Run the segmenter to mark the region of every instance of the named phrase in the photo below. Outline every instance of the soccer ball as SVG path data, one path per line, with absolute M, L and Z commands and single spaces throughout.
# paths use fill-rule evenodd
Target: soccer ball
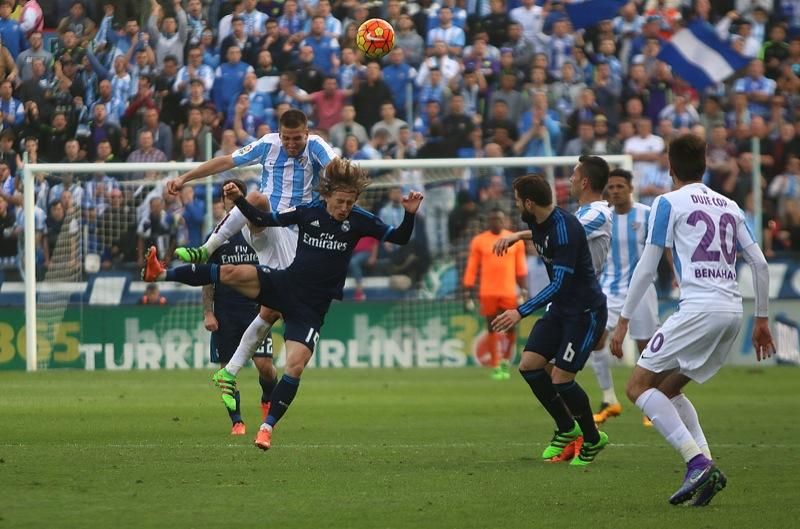
M 392 50 L 394 46 L 395 34 L 394 30 L 388 22 L 382 19 L 374 18 L 366 21 L 358 28 L 356 36 L 356 43 L 359 49 L 364 53 L 366 57 L 373 59 L 378 59 L 384 56 Z

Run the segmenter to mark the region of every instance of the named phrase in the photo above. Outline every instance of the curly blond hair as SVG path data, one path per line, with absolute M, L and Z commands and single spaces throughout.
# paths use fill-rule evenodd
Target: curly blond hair
M 371 182 L 367 171 L 348 160 L 341 158 L 334 158 L 326 167 L 325 171 L 318 184 L 317 191 L 321 196 L 329 196 L 335 191 L 343 191 L 354 192 L 359 195 Z

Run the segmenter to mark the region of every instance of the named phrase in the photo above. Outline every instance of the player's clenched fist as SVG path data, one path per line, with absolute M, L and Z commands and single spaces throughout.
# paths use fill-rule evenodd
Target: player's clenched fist
M 240 189 L 233 182 L 229 182 L 223 187 L 225 197 L 230 200 L 234 201 L 243 196 Z
M 170 179 L 166 184 L 167 193 L 173 196 L 177 195 L 180 191 L 183 185 L 181 178 Z

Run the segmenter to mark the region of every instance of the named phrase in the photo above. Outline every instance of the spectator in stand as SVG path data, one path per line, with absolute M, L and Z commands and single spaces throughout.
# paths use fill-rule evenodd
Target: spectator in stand
M 347 100 L 352 95 L 352 91 L 338 88 L 336 76 L 328 76 L 324 78 L 322 90 L 308 94 L 302 94 L 295 88 L 295 92 L 290 94 L 292 98 L 296 99 L 302 102 L 310 102 L 314 110 L 314 120 L 317 129 L 327 132 L 339 121 L 342 111 Z
M 446 83 L 450 83 L 456 80 L 462 69 L 461 63 L 449 56 L 446 43 L 440 40 L 434 42 L 432 55 L 424 61 L 420 67 L 416 82 L 418 87 L 425 86 L 432 70 L 440 70 Z
M 381 128 L 376 130 L 368 142 L 364 143 L 361 148 L 352 158 L 354 160 L 379 160 L 383 159 L 385 154 L 388 150 L 390 143 L 390 135 L 388 129 Z
M 42 7 L 40 5 L 37 0 L 25 0 L 19 20 L 20 25 L 24 32 L 26 37 L 30 40 L 31 35 L 35 32 L 39 32 L 41 34 L 44 28 L 44 19 Z
M 194 186 L 184 186 L 179 193 L 180 207 L 176 209 L 175 215 L 178 229 L 177 245 L 196 247 L 200 245 L 204 242 L 203 237 L 203 225 L 205 217 L 205 204 L 200 198 L 195 196 L 195 190 Z
M 30 47 L 19 54 L 16 60 L 17 69 L 22 82 L 27 81 L 33 77 L 33 71 L 32 64 L 35 59 L 41 59 L 46 66 L 52 64 L 53 58 L 53 54 L 43 48 L 43 40 L 41 31 L 32 32 L 29 38 Z M 2 51 L 7 51 L 4 47 Z
M 427 34 L 427 44 L 429 53 L 433 51 L 434 45 L 437 41 L 442 41 L 446 44 L 448 52 L 454 56 L 460 56 L 465 43 L 465 34 L 463 29 L 458 27 L 453 24 L 453 14 L 452 9 L 448 6 L 441 6 L 438 12 L 438 26 L 429 30 Z
M 158 108 L 151 107 L 144 110 L 143 122 L 143 126 L 136 134 L 140 133 L 145 130 L 149 130 L 152 134 L 154 143 L 153 147 L 162 152 L 170 159 L 173 153 L 173 137 L 171 128 L 164 123 L 160 121 L 160 114 Z
M 139 132 L 138 137 L 138 148 L 132 152 L 127 159 L 127 163 L 139 163 L 166 162 L 168 160 L 164 152 L 155 148 L 152 131 L 145 129 Z M 137 180 L 145 178 L 149 179 L 153 179 L 161 177 L 156 173 L 143 173 L 139 172 L 133 174 L 132 179 Z
M 329 31 L 326 25 L 326 18 L 320 14 L 312 18 L 309 31 L 306 36 L 300 44 L 301 49 L 306 46 L 312 47 L 313 53 L 313 63 L 317 67 L 326 75 L 330 75 L 334 74 L 340 63 L 340 46 L 337 40 L 338 36 Z M 330 5 L 326 0 L 320 3 L 320 9 L 323 4 L 327 6 L 327 10 L 330 11 Z
M 776 212 L 778 217 L 785 217 L 787 210 L 787 202 L 795 202 L 800 201 L 800 152 L 793 152 L 788 156 L 785 171 L 772 179 L 767 191 L 767 196 L 776 202 L 777 208 Z
M 241 61 L 242 55 L 242 50 L 237 46 L 233 46 L 228 48 L 226 56 L 226 62 L 221 64 L 217 69 L 213 87 L 213 100 L 216 107 L 219 112 L 226 112 L 235 98 L 242 88 L 244 78 L 247 73 L 254 72 L 253 67 L 248 64 Z
M 149 207 L 145 216 L 139 220 L 137 231 L 137 266 L 144 266 L 144 249 L 155 245 L 160 255 L 164 256 L 164 260 L 169 263 L 172 257 L 175 246 L 175 221 L 164 209 L 163 199 L 158 196 L 154 196 L 149 199 Z
M 0 3 L 0 40 L 5 48 L 7 48 L 14 60 L 23 50 L 27 49 L 28 45 L 24 31 L 16 21 L 12 17 L 12 12 L 15 2 L 14 0 L 2 0 Z
M 774 95 L 776 87 L 775 81 L 764 76 L 764 66 L 762 61 L 758 59 L 753 59 L 748 66 L 748 76 L 739 79 L 734 83 L 733 88 L 734 92 L 745 94 L 748 101 L 748 109 L 751 114 L 757 115 L 765 117 L 768 115 L 768 103 L 770 98 Z
M 404 50 L 407 63 L 413 67 L 419 67 L 424 58 L 425 46 L 424 39 L 416 31 L 411 17 L 407 14 L 400 14 L 399 23 L 396 27 L 395 42 L 395 49 L 400 49 Z
M 407 110 L 407 103 L 412 103 L 414 91 L 414 79 L 417 75 L 417 71 L 405 61 L 405 50 L 396 46 L 389 55 L 389 62 L 383 69 L 383 78 L 389 87 L 393 96 L 394 106 L 401 115 L 405 115 Z
M 656 165 L 648 166 L 640 180 L 639 189 L 639 202 L 648 206 L 652 204 L 655 198 L 672 190 L 673 184 L 670 174 L 669 161 L 666 150 L 659 155 Z
M 244 7 L 244 11 L 242 15 L 245 21 L 245 27 L 247 35 L 252 37 L 257 40 L 261 38 L 265 31 L 265 24 L 269 17 L 268 14 L 260 11 L 256 8 L 257 2 L 256 0 L 245 0 Z
M 367 130 L 371 130 L 372 126 L 380 120 L 380 106 L 385 102 L 393 100 L 391 91 L 382 78 L 382 74 L 380 64 L 376 62 L 371 62 L 367 66 L 364 78 L 357 81 L 352 99 L 354 108 L 356 109 L 356 120 Z
M 87 46 L 94 36 L 97 29 L 96 23 L 86 15 L 83 1 L 77 0 L 72 2 L 69 11 L 69 15 L 61 19 L 57 28 L 57 33 L 62 34 L 68 30 L 73 32 L 83 47 Z
M 644 178 L 645 174 L 657 168 L 658 163 L 661 158 L 665 148 L 664 140 L 660 137 L 652 134 L 652 124 L 650 120 L 646 118 L 641 118 L 635 123 L 636 135 L 626 140 L 623 147 L 624 153 L 632 156 L 633 160 L 634 187 L 640 189 L 642 179 Z
M 197 79 L 203 83 L 204 91 L 204 97 L 208 100 L 215 82 L 215 77 L 214 70 L 209 66 L 203 63 L 203 51 L 200 47 L 189 48 L 187 56 L 187 64 L 178 71 L 177 77 L 174 88 L 177 93 L 183 93 L 188 97 L 190 94 L 190 85 L 192 80 Z
M 9 127 L 13 128 L 21 125 L 25 117 L 24 105 L 20 101 L 13 97 L 13 82 L 8 79 L 0 81 L 0 115 L 2 115 L 2 123 L 4 127 Z
M 112 152 L 120 152 L 121 131 L 118 125 L 108 120 L 105 105 L 100 102 L 94 106 L 92 111 L 93 119 L 89 125 L 90 133 L 88 151 L 88 158 L 93 161 L 98 158 L 98 153 L 97 148 L 100 143 L 105 141 L 109 142 Z
M 167 300 L 160 292 L 159 286 L 155 283 L 151 283 L 146 286 L 145 293 L 139 301 L 139 304 L 144 305 L 167 305 Z
M 381 128 L 386 129 L 389 133 L 389 143 L 392 144 L 396 142 L 401 128 L 404 127 L 408 127 L 408 123 L 403 120 L 396 117 L 396 112 L 395 105 L 391 102 L 385 102 L 381 105 L 380 112 L 382 119 L 374 124 L 371 130 L 371 135 L 375 135 L 376 131 Z
M 186 15 L 179 0 L 173 1 L 175 16 L 166 16 L 162 7 L 156 0 L 151 0 L 151 12 L 147 26 L 150 36 L 150 43 L 155 51 L 156 64 L 159 68 L 163 68 L 165 57 L 170 56 L 175 57 L 179 67 L 183 65 L 184 49 L 189 29 Z
M 353 105 L 347 104 L 342 107 L 340 121 L 329 129 L 329 141 L 331 145 L 339 149 L 344 149 L 345 141 L 347 137 L 352 136 L 356 139 L 356 144 L 360 145 L 369 141 L 369 137 L 364 127 L 355 121 L 356 112 Z
M 229 48 L 236 46 L 241 50 L 241 60 L 253 66 L 256 64 L 258 47 L 258 42 L 256 37 L 249 35 L 246 31 L 245 19 L 241 15 L 233 18 L 231 26 L 232 30 L 230 34 L 222 40 L 219 49 L 221 57 L 227 57 Z
M 582 156 L 580 155 L 594 154 L 594 144 L 595 140 L 594 133 L 594 121 L 584 121 L 579 124 L 577 137 L 569 141 L 565 146 L 562 153 L 563 156 Z
M 380 244 L 378 240 L 373 237 L 362 237 L 355 246 L 353 253 L 348 265 L 348 276 L 353 278 L 355 282 L 355 289 L 353 297 L 353 301 L 363 301 L 367 298 L 363 288 L 363 277 L 366 269 L 370 269 L 374 267 L 377 261 L 378 251 Z

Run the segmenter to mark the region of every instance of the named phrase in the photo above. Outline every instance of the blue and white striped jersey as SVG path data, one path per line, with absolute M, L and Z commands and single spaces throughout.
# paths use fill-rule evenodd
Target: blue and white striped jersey
M 330 145 L 318 135 L 309 135 L 306 147 L 299 157 L 290 157 L 283 147 L 278 133 L 270 133 L 236 151 L 231 155 L 236 166 L 240 166 L 258 163 L 262 166 L 260 191 L 266 195 L 273 211 L 281 211 L 308 202 L 317 197 L 313 190 L 326 166 L 336 155 Z
M 580 207 L 575 214 L 584 228 L 592 258 L 592 262 L 595 273 L 598 279 L 604 268 L 609 250 L 611 235 L 611 220 L 612 214 L 607 202 L 602 200 L 591 202 Z
M 632 209 L 625 214 L 612 213 L 610 251 L 600 281 L 603 291 L 607 297 L 618 297 L 626 295 L 635 268 L 642 254 L 646 241 L 651 207 L 634 201 Z

